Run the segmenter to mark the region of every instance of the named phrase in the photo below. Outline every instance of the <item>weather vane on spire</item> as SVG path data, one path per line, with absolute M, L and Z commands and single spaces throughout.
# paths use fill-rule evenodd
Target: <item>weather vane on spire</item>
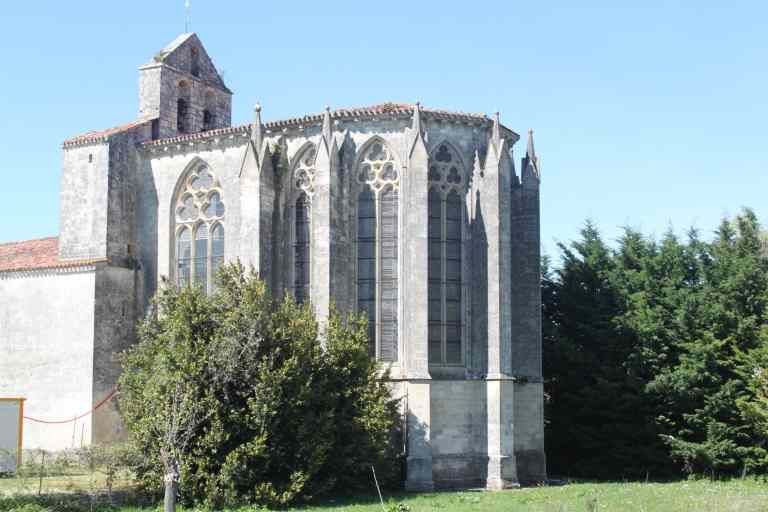
M 185 0 L 185 33 L 189 33 L 190 27 L 190 10 L 191 6 L 190 4 L 190 0 Z

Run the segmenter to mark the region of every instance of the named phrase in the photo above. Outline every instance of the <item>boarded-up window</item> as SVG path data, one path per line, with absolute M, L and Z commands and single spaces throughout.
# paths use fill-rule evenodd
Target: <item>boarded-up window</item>
M 462 221 L 462 201 L 454 190 L 448 195 L 445 212 L 446 221 L 445 248 L 445 281 L 444 285 L 445 301 L 445 324 L 446 328 L 445 347 L 445 362 L 449 364 L 456 364 L 461 363 L 461 287 L 462 275 L 461 271 L 462 261 L 461 225 Z
M 428 309 L 429 344 L 428 349 L 430 362 L 437 363 L 442 362 L 442 238 L 442 200 L 439 192 L 433 188 L 429 191 L 428 202 Z
M 387 185 L 380 194 L 381 227 L 379 243 L 380 261 L 380 297 L 381 311 L 380 352 L 380 359 L 384 361 L 396 361 L 398 348 L 398 205 L 398 192 L 392 185 Z
M 310 277 L 310 207 L 308 198 L 306 193 L 301 193 L 296 202 L 295 213 L 295 233 L 294 256 L 294 294 L 295 298 L 298 303 L 303 303 L 307 301 L 309 297 Z
M 431 157 L 428 178 L 431 188 L 429 193 L 428 224 L 429 247 L 428 264 L 429 336 L 428 342 L 429 362 L 435 364 L 462 364 L 462 242 L 463 204 L 460 193 L 464 191 L 464 175 L 459 155 L 448 143 L 439 144 Z
M 367 314 L 369 321 L 370 353 L 383 361 L 393 362 L 398 360 L 399 315 L 398 311 L 399 235 L 399 203 L 398 198 L 399 172 L 391 152 L 383 141 L 374 141 L 366 150 L 356 174 L 361 190 L 358 199 L 357 247 L 358 253 L 358 310 Z
M 376 252 L 375 248 L 376 236 L 376 212 L 374 195 L 372 190 L 366 187 L 360 194 L 358 200 L 358 223 L 357 227 L 358 257 L 358 263 L 357 267 L 358 273 L 358 310 L 366 314 L 368 318 L 369 352 L 373 358 L 376 354 L 376 323 L 377 319 L 375 305 L 376 283 Z

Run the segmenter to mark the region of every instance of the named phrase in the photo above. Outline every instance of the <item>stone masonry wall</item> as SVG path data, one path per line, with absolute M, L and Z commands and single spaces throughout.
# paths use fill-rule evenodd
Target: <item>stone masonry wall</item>
M 96 274 L 94 270 L 76 271 L 45 271 L 4 273 L 0 274 L 0 373 L 0 394 L 25 397 L 25 415 L 46 420 L 63 420 L 88 411 L 92 404 L 94 300 Z M 52 425 L 24 421 L 24 448 L 64 449 L 91 442 L 90 416 L 74 424 Z
M 109 146 L 106 142 L 63 149 L 60 202 L 60 233 L 59 240 L 60 256 L 65 259 L 105 258 L 107 254 L 107 199 L 109 156 Z
M 98 403 L 115 390 L 120 372 L 119 354 L 135 342 L 136 323 L 140 316 L 136 308 L 135 289 L 137 274 L 133 269 L 110 266 L 105 266 L 96 271 L 95 290 L 93 353 L 92 397 L 93 403 Z M 124 432 L 115 401 L 110 401 L 96 411 L 91 418 L 93 441 L 99 443 L 124 438 Z

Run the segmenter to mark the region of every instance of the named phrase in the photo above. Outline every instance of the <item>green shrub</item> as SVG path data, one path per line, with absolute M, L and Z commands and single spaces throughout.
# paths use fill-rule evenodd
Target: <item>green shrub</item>
M 196 288 L 177 289 L 165 284 L 155 299 L 155 311 L 139 327 L 139 343 L 124 355 L 119 402 L 123 417 L 142 456 L 134 468 L 145 489 L 159 489 L 164 473 L 178 463 L 183 501 L 214 506 L 246 502 L 269 505 L 281 505 L 336 490 L 347 492 L 368 484 L 371 464 L 389 485 L 399 480 L 396 436 L 397 406 L 368 354 L 365 320 L 352 316 L 345 319 L 334 310 L 321 334 L 311 308 L 295 304 L 290 298 L 278 303 L 271 297 L 264 283 L 237 264 L 224 267 L 218 275 L 218 291 L 208 298 Z

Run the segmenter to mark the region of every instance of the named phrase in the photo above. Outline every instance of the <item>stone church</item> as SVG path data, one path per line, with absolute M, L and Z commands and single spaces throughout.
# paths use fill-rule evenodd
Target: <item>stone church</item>
M 312 304 L 321 322 L 332 304 L 369 315 L 370 352 L 389 373 L 394 394 L 402 399 L 409 490 L 471 486 L 502 488 L 545 479 L 541 342 L 539 163 L 530 137 L 518 172 L 511 153 L 520 136 L 500 123 L 499 117 L 434 109 L 417 104 L 385 103 L 367 107 L 332 110 L 291 119 L 263 122 L 259 105 L 251 125 L 231 126 L 231 94 L 196 34 L 181 35 L 139 69 L 139 105 L 137 121 L 111 129 L 86 133 L 63 142 L 59 237 L 0 245 L 0 395 L 25 397 L 24 446 L 57 449 L 112 440 L 124 434 L 113 400 L 89 412 L 113 392 L 119 371 L 115 355 L 134 342 L 134 327 L 163 278 L 213 291 L 215 270 L 224 262 L 238 260 L 257 269 L 276 295 L 288 294 Z

